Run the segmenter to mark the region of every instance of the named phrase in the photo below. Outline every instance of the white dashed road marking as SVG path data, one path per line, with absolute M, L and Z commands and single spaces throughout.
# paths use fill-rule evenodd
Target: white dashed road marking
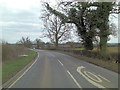
M 60 60 L 58 60 L 61 65 L 63 66 L 63 63 L 60 62 Z
M 76 80 L 71 73 L 67 70 L 67 72 L 71 77 L 76 84 L 79 88 L 82 88 L 78 82 Z

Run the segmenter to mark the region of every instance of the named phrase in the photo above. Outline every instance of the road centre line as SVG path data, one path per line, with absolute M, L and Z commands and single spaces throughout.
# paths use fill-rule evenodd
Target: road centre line
M 38 57 L 36 59 L 32 64 L 31 66 L 27 68 L 25 72 L 15 81 L 7 88 L 11 88 L 16 82 L 17 84 L 17 81 L 21 79 L 31 68 L 36 62 L 38 60 L 39 54 L 38 52 Z
M 71 73 L 67 70 L 67 72 L 71 77 L 76 84 L 79 88 L 82 88 L 78 82 L 76 80 Z
M 61 65 L 63 66 L 63 63 L 61 62 L 59 61 L 61 60 L 58 60 Z

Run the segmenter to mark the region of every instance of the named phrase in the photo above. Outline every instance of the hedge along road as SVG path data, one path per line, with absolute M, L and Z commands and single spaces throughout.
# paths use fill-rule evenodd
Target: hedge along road
M 68 55 L 63 54 L 56 52 L 44 50 L 36 50 L 39 54 L 39 56 L 37 60 L 31 68 L 15 82 L 8 88 L 118 88 L 118 74 L 114 72 L 108 70 L 97 66 L 83 61 Z

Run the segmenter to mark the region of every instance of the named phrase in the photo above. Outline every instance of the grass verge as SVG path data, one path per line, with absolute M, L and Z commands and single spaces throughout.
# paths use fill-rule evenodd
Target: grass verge
M 96 65 L 107 69 L 118 73 L 120 74 L 119 70 L 118 69 L 118 65 L 120 65 L 119 63 L 115 63 L 111 61 L 107 61 L 98 59 L 91 58 L 84 56 L 74 54 L 70 52 L 66 52 L 55 50 L 58 52 L 72 56 L 81 60 L 84 60 L 85 61 Z
M 33 60 L 34 60 L 36 52 L 35 54 L 35 52 L 31 50 L 32 51 L 30 51 L 28 56 L 21 56 L 19 59 L 10 61 L 9 63 L 3 64 L 2 65 L 2 83 L 6 82 L 8 80 L 23 68 L 29 63 Z

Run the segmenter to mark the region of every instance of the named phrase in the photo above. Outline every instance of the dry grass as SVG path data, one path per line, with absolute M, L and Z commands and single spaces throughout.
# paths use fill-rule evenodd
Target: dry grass
M 108 52 L 109 53 L 118 53 L 118 47 L 109 47 L 107 48 Z
M 18 59 L 19 57 L 19 55 L 24 54 L 29 54 L 29 51 L 24 47 L 19 45 L 15 45 L 3 44 L 2 47 L 2 63 L 7 63 L 11 61 L 12 60 Z

